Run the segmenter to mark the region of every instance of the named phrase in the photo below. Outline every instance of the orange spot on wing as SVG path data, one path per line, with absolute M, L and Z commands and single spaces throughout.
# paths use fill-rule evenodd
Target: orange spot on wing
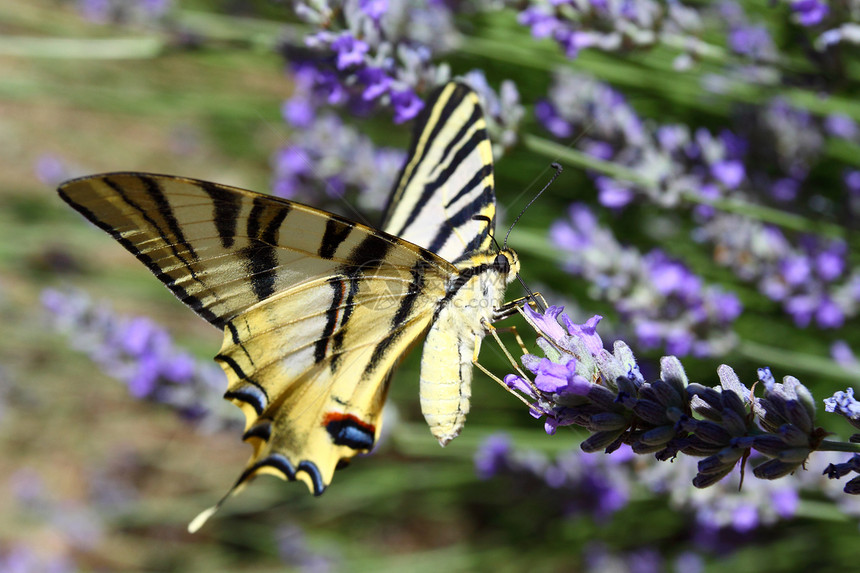
M 373 434 L 375 433 L 375 429 L 374 425 L 366 423 L 355 416 L 351 414 L 347 414 L 340 412 L 329 412 L 324 415 L 322 425 L 325 426 L 333 422 L 350 422 Z

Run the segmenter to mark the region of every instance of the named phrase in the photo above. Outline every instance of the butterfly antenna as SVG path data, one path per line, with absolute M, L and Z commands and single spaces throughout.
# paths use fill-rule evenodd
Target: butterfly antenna
M 505 237 L 503 245 L 506 248 L 509 235 L 520 219 L 526 211 L 558 177 L 559 177 L 563 170 L 562 166 L 558 162 L 553 162 L 551 166 L 555 171 L 555 173 L 549 181 L 531 200 L 522 210 L 511 225 Z
M 547 309 L 538 297 L 534 293 L 526 284 L 519 274 L 517 272 L 516 276 L 522 287 L 527 294 L 527 298 L 533 301 L 535 305 L 541 314 L 545 313 Z
M 488 234 L 495 244 L 498 250 L 501 251 L 501 247 L 495 237 L 493 232 L 492 225 L 492 220 L 488 217 L 484 215 L 476 215 L 472 217 L 473 220 L 486 222 L 489 228 L 488 230 Z

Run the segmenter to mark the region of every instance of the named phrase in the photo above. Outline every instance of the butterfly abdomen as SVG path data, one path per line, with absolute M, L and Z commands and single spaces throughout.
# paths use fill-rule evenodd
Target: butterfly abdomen
M 487 331 L 485 324 L 493 321 L 494 313 L 503 303 L 505 286 L 515 275 L 517 268 L 515 255 L 510 250 L 502 253 L 478 253 L 457 267 L 461 271 L 450 279 L 445 297 L 439 304 L 423 347 L 420 380 L 420 397 L 422 412 L 432 433 L 443 446 L 457 436 L 464 425 L 470 402 L 473 360 L 476 348 Z

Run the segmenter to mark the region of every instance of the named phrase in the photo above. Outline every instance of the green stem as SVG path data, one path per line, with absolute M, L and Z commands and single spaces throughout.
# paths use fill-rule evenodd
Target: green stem
M 177 10 L 175 17 L 176 22 L 185 28 L 212 40 L 242 42 L 261 49 L 273 49 L 281 42 L 286 41 L 297 44 L 302 44 L 305 36 L 313 32 L 314 28 L 308 25 L 300 25 L 284 22 L 257 18 L 229 16 L 212 12 L 189 10 Z
M 816 451 L 835 451 L 856 453 L 860 453 L 860 443 L 840 442 L 825 440 L 821 442 Z
M 822 356 L 802 353 L 783 348 L 775 347 L 745 339 L 738 346 L 736 351 L 749 360 L 757 361 L 760 365 L 777 366 L 781 369 L 795 373 L 801 372 L 820 377 L 822 372 L 826 372 L 826 378 L 830 380 L 837 380 L 849 383 L 855 382 L 858 374 L 847 369 L 842 368 L 835 364 L 832 359 Z
M 681 191 L 681 197 L 687 202 L 702 205 L 707 205 L 723 211 L 737 214 L 799 232 L 814 233 L 832 238 L 845 239 L 847 234 L 844 228 L 837 224 L 823 221 L 814 221 L 807 218 L 735 198 L 707 199 L 690 189 Z M 565 164 L 579 168 L 593 170 L 619 180 L 628 182 L 652 192 L 659 192 L 657 182 L 631 169 L 611 162 L 596 158 L 567 146 L 533 135 L 527 134 L 523 136 L 523 144 L 529 150 Z
M 64 59 L 149 59 L 160 55 L 165 49 L 165 42 L 162 38 L 154 36 L 119 38 L 55 38 L 20 36 L 0 36 L 0 56 L 30 57 Z

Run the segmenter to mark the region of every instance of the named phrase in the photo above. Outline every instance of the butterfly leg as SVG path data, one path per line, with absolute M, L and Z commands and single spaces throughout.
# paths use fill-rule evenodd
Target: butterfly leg
M 523 304 L 533 304 L 532 298 L 539 298 L 545 308 L 547 307 L 545 299 L 540 292 L 535 292 L 532 296 L 520 297 L 506 303 L 499 308 L 494 310 L 493 322 L 496 322 L 520 312 Z
M 517 362 L 510 353 L 498 334 L 500 330 L 504 332 L 509 330 L 513 331 L 524 354 L 527 353 L 525 346 L 514 327 L 503 329 L 498 329 L 484 320 L 483 325 L 489 333 L 493 337 L 520 378 L 529 384 L 536 396 L 539 390 L 526 373 L 522 370 Z M 478 353 L 480 349 L 480 337 L 476 337 L 477 339 L 475 352 L 472 361 L 473 365 L 499 384 L 506 390 L 528 405 L 531 405 L 526 399 L 510 387 L 501 379 L 478 362 Z
M 497 383 L 504 389 L 528 406 L 531 404 L 522 396 L 517 392 L 511 388 L 501 379 L 479 363 L 475 357 L 473 357 L 473 365 Z

